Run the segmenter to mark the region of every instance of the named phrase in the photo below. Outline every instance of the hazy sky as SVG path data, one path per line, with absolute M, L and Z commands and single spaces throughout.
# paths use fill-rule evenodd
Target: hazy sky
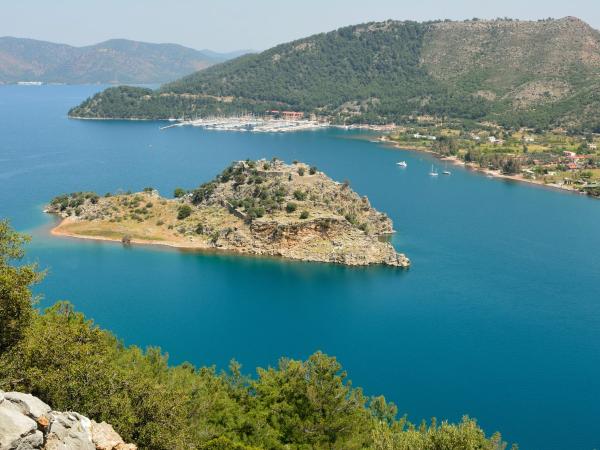
M 318 32 L 327 31 L 346 25 L 374 20 L 395 19 L 427 20 L 440 18 L 461 19 L 476 17 L 491 18 L 507 16 L 522 19 L 534 19 L 550 17 L 577 16 L 600 29 L 600 0 L 388 0 L 212 0 L 0 0 L 0 35 L 26 37 L 78 45 L 85 45 L 116 37 L 155 42 L 173 42 L 199 49 L 207 48 L 219 51 L 242 49 L 262 50 L 274 45 Z

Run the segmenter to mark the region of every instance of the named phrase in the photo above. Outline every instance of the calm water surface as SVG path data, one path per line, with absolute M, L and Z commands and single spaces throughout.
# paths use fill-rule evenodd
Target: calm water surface
M 230 358 L 237 358 L 250 373 L 257 366 L 273 364 L 283 355 L 302 359 L 319 349 L 338 357 L 354 382 L 370 394 L 383 394 L 414 420 L 435 416 L 457 420 L 464 414 L 473 415 L 488 431 L 501 430 L 508 440 L 518 442 L 523 449 L 593 449 L 600 445 L 600 201 L 565 193 L 491 179 L 454 167 L 452 177 L 427 177 L 432 160 L 426 155 L 389 149 L 340 130 L 278 135 L 214 132 L 186 128 L 158 131 L 160 123 L 67 121 L 66 110 L 101 88 L 96 86 L 0 87 L 0 217 L 9 217 L 14 226 L 35 236 L 28 254 L 51 272 L 40 288 L 47 305 L 64 298 L 129 344 L 161 346 L 173 361 L 225 367 Z M 392 243 L 411 257 L 414 266 L 406 272 L 380 267 L 362 269 L 268 259 L 191 253 L 53 238 L 46 233 L 53 220 L 40 212 L 44 203 L 58 193 L 82 190 L 104 192 L 152 186 L 169 195 L 176 186 L 190 188 L 210 179 L 232 160 L 275 156 L 314 164 L 337 180 L 349 179 L 353 188 L 391 216 L 398 231 Z M 398 159 L 409 162 L 406 171 L 394 165 Z

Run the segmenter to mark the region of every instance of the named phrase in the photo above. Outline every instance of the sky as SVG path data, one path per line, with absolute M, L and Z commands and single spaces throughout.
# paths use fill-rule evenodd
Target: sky
M 124 38 L 152 42 L 172 42 L 198 49 L 209 49 L 222 52 L 244 49 L 263 50 L 279 43 L 357 23 L 389 19 L 414 20 L 453 19 L 510 17 L 521 19 L 537 19 L 551 17 L 577 16 L 600 30 L 600 0 L 410 0 L 175 0 L 0 0 L 0 36 L 26 37 L 70 44 L 78 46 L 92 44 L 111 38 Z

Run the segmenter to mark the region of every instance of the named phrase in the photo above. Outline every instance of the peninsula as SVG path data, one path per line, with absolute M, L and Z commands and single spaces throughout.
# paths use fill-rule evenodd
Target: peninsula
M 299 162 L 290 164 L 274 159 L 268 160 L 234 162 L 213 180 L 191 191 L 176 189 L 174 199 L 163 198 L 152 187 L 138 193 L 96 195 L 88 191 L 59 196 L 53 199 L 46 211 L 60 216 L 64 220 L 52 230 L 52 234 L 90 239 L 119 241 L 125 244 L 154 244 L 186 249 L 228 251 L 242 254 L 276 256 L 299 260 L 335 263 L 353 266 L 377 264 L 406 268 L 411 264 L 405 255 L 396 252 L 392 245 L 381 237 L 393 233 L 393 224 L 389 217 L 373 208 L 366 197 L 361 197 L 352 190 L 347 182 L 341 183 L 334 181 L 316 168 Z
M 183 118 L 187 120 L 237 116 L 246 112 L 264 116 L 276 111 L 301 114 L 339 125 L 368 124 L 413 124 L 417 115 L 465 121 L 492 122 L 505 128 L 527 127 L 548 130 L 558 127 L 576 131 L 596 132 L 598 127 L 600 98 L 600 33 L 577 17 L 537 21 L 522 21 L 509 19 L 417 22 L 392 20 L 359 24 L 307 37 L 216 65 L 166 84 L 155 90 L 129 86 L 113 87 L 95 95 L 69 111 L 69 117 L 93 119 L 155 119 Z

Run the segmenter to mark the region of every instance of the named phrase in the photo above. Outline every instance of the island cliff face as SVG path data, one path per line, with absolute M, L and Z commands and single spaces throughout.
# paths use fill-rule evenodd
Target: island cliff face
M 59 196 L 52 201 L 46 211 L 61 215 L 64 220 L 53 230 L 54 234 L 95 239 L 115 240 L 130 243 L 155 244 L 194 249 L 212 249 L 245 254 L 277 256 L 299 260 L 325 262 L 356 266 L 379 264 L 406 268 L 411 264 L 405 255 L 397 253 L 391 244 L 381 238 L 393 232 L 392 222 L 386 215 L 372 208 L 367 198 L 358 196 L 346 183 L 337 183 L 315 168 L 301 163 L 289 165 L 277 160 L 271 161 L 236 161 L 212 181 L 190 192 L 179 191 L 176 199 L 161 198 L 152 188 L 136 194 L 123 194 L 101 197 L 92 193 L 81 193 Z

